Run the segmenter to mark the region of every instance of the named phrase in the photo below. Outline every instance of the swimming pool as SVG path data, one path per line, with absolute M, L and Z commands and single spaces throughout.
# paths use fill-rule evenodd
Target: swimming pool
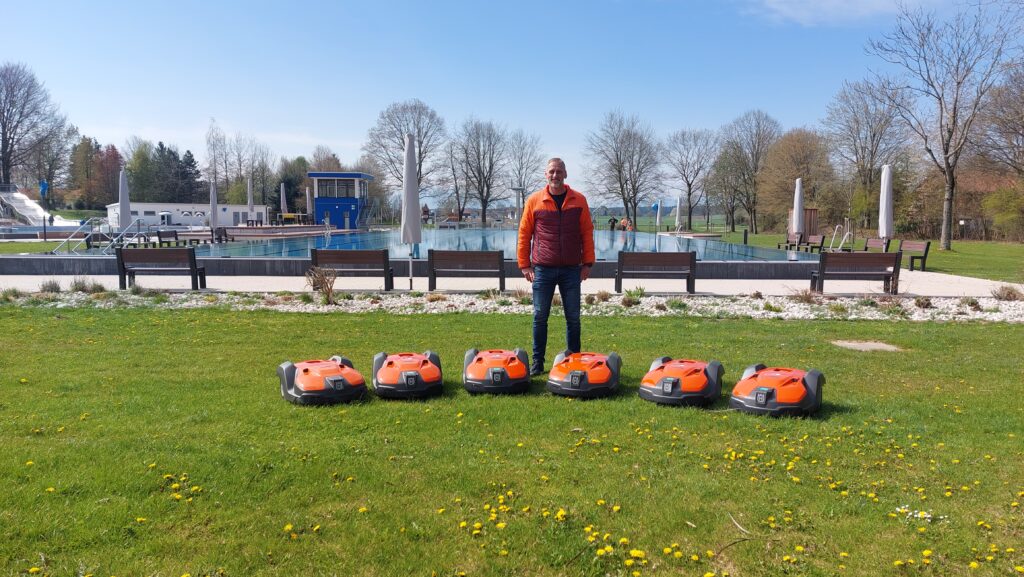
M 615 261 L 619 251 L 650 252 L 681 252 L 696 251 L 698 259 L 706 261 L 818 261 L 818 254 L 780 250 L 701 239 L 693 239 L 639 232 L 595 230 L 595 253 L 598 260 Z M 327 237 L 321 236 L 297 238 L 264 239 L 196 246 L 196 257 L 254 257 L 307 258 L 312 248 L 344 249 L 388 249 L 393 260 L 409 257 L 409 245 L 402 243 L 399 230 L 337 234 Z M 502 250 L 506 259 L 516 259 L 517 232 L 511 229 L 476 229 L 442 229 L 424 230 L 414 258 L 426 258 L 428 249 L 455 250 Z

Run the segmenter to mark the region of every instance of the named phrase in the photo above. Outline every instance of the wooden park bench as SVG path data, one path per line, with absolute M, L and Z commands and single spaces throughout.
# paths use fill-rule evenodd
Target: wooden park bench
M 815 252 L 823 252 L 825 235 L 810 235 L 804 242 L 799 244 L 796 249 L 810 253 Z
M 878 250 L 884 253 L 888 253 L 891 241 L 891 239 L 875 238 L 866 238 L 865 241 L 864 247 L 861 252 L 868 252 L 872 250 Z
M 197 265 L 194 247 L 168 248 L 129 248 L 117 247 L 116 254 L 120 289 L 124 290 L 135 284 L 135 275 L 140 274 L 162 275 L 183 274 L 188 273 L 191 278 L 192 290 L 206 289 L 206 274 L 205 267 Z
M 198 244 L 200 242 L 196 239 L 179 239 L 177 230 L 157 230 L 158 244 L 160 247 L 183 246 Z
M 925 271 L 926 260 L 929 252 L 930 245 L 930 241 L 910 241 L 904 240 L 900 242 L 898 250 L 902 252 L 913 251 L 919 251 L 923 254 L 909 256 L 909 270 L 915 270 L 915 261 L 920 262 L 920 271 Z
M 214 230 L 213 237 L 213 243 L 224 243 L 236 240 L 231 236 L 229 235 L 226 227 L 218 227 Z
M 665 253 L 619 251 L 615 279 L 615 292 L 622 293 L 622 278 L 677 278 L 686 280 L 686 291 L 691 294 L 695 292 L 696 263 L 696 252 L 663 252 Z
M 313 267 L 329 268 L 346 276 L 373 276 L 382 275 L 384 279 L 384 290 L 389 291 L 394 289 L 394 273 L 390 261 L 388 250 L 311 249 L 311 262 Z
M 882 280 L 885 292 L 895 295 L 898 290 L 898 282 L 902 253 L 898 251 L 893 253 L 841 252 L 823 252 L 820 257 L 819 270 L 812 271 L 810 289 L 816 292 L 823 292 L 825 278 L 844 280 Z
M 436 290 L 436 280 L 438 276 L 455 277 L 497 277 L 499 281 L 499 290 L 505 291 L 505 283 L 504 256 L 503 251 L 461 251 L 428 249 L 428 272 L 429 276 L 428 289 L 432 291 Z
M 804 239 L 804 233 L 788 233 L 785 241 L 777 244 L 777 248 L 781 250 L 798 250 Z

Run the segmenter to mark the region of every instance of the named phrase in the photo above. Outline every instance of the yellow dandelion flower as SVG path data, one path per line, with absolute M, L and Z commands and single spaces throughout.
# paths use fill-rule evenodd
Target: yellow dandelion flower
M 438 508 L 436 511 L 437 514 L 442 514 L 445 512 L 445 508 Z
M 606 501 L 603 499 L 599 499 L 595 502 L 598 506 L 602 506 L 606 504 Z
M 26 461 L 25 465 L 28 466 L 32 466 L 34 465 L 34 461 L 30 460 L 28 461 Z
M 980 566 L 979 562 L 973 561 L 969 564 L 969 568 L 973 570 L 976 569 L 978 569 Z
M 312 528 L 312 532 L 316 533 L 320 531 L 321 525 L 317 524 Z
M 1015 566 L 1014 568 L 1015 572 L 1024 574 L 1024 566 Z
M 689 558 L 693 561 L 699 561 L 700 557 L 696 554 L 692 554 Z M 786 557 L 788 557 L 787 555 Z
M 291 523 L 285 524 L 282 531 L 287 533 L 292 531 L 293 527 L 294 526 Z
M 32 567 L 28 569 L 28 573 L 31 574 L 35 574 L 40 572 L 42 570 L 38 567 Z
M 612 511 L 616 513 L 620 511 L 621 510 L 621 506 L 617 505 L 615 505 L 612 507 Z
M 672 553 L 672 549 L 670 547 L 666 547 L 664 548 L 663 549 L 663 554 L 667 555 Z
M 172 498 L 176 500 L 180 500 L 182 499 L 182 495 L 179 493 L 173 493 L 172 496 Z
M 641 559 L 645 558 L 646 555 L 644 551 L 636 549 L 632 549 L 629 553 L 630 557 L 636 558 L 637 559 Z
M 714 577 L 717 575 L 713 572 L 706 572 L 703 577 Z
M 358 510 L 359 513 L 364 513 L 368 512 L 368 508 L 364 506 L 362 508 L 361 506 Z
M 708 550 L 705 553 L 708 558 L 713 558 L 715 555 L 714 551 Z
M 925 557 L 930 557 L 933 553 L 931 550 L 927 549 L 922 552 L 922 556 Z
M 555 515 L 555 519 L 558 521 L 564 521 L 566 517 L 567 513 L 564 509 L 560 508 L 559 509 Z
M 680 551 L 675 551 L 673 554 L 674 557 L 678 559 L 679 558 L 683 557 L 683 553 Z
M 503 549 L 499 553 L 500 556 L 506 556 L 508 555 L 508 551 Z
M 850 556 L 848 552 L 840 552 L 839 555 L 842 558 L 847 558 Z
M 624 561 L 624 565 L 628 567 L 634 565 L 635 562 L 634 559 L 630 558 Z
M 171 489 L 173 490 L 177 490 L 180 488 L 180 484 L 178 483 L 174 483 L 171 485 Z
M 629 539 L 625 537 L 621 537 L 618 541 L 620 545 L 625 545 L 629 544 Z
M 476 522 L 473 524 L 473 528 L 476 529 L 481 529 L 482 527 L 482 523 L 480 522 Z
M 55 492 L 55 488 L 53 487 L 47 487 L 45 490 L 46 492 L 51 493 Z
M 495 525 L 497 529 L 503 529 L 506 527 L 506 523 L 504 522 L 500 522 Z
M 607 552 L 604 548 L 600 548 L 596 550 L 596 555 L 599 556 L 603 556 L 607 554 Z
M 804 547 L 799 545 L 798 545 L 796 546 L 795 546 L 794 550 L 799 553 L 804 551 Z
M 147 522 L 147 519 L 144 517 L 138 517 L 135 519 L 137 523 L 142 524 Z

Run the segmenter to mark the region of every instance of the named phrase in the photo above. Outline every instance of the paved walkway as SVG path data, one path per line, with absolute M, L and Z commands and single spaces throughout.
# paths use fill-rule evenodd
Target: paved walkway
M 1011 284 L 1024 292 L 1024 284 L 1006 283 L 938 273 L 903 270 L 901 274 L 899 292 L 901 296 L 960 297 L 964 296 L 987 297 L 998 286 Z M 698 279 L 696 284 L 697 294 L 724 296 L 746 294 L 758 291 L 765 295 L 789 295 L 808 288 L 810 281 L 796 280 L 720 280 Z M 258 276 L 217 276 L 208 278 L 208 290 L 249 292 L 308 291 L 304 277 Z M 44 281 L 57 279 L 65 290 L 75 277 L 69 276 L 49 276 L 9 275 L 0 277 L 0 289 L 11 287 L 30 292 L 38 291 Z M 868 294 L 883 294 L 881 281 L 838 281 L 828 280 L 825 285 L 826 293 L 845 296 Z M 497 288 L 497 279 L 449 278 L 438 278 L 438 290 L 454 292 L 473 292 Z M 624 289 L 643 286 L 648 294 L 681 293 L 685 290 L 684 280 L 624 280 Z M 157 289 L 189 289 L 190 282 L 187 276 L 142 276 L 137 279 L 142 287 Z M 335 286 L 337 291 L 369 291 L 383 289 L 382 281 L 377 278 L 340 277 Z M 614 278 L 589 279 L 583 283 L 583 293 L 613 292 Z M 86 276 L 87 281 L 100 283 L 108 289 L 116 290 L 119 286 L 117 276 Z M 506 289 L 530 291 L 530 285 L 523 278 L 510 278 L 506 280 Z M 427 292 L 427 281 L 426 277 L 413 279 L 413 290 Z M 409 290 L 409 279 L 399 277 L 395 279 L 396 290 Z

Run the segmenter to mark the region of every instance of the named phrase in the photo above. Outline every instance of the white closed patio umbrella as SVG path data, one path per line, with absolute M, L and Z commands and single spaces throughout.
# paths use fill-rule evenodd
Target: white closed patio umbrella
M 129 192 L 127 176 L 126 171 L 122 169 L 119 176 L 119 189 L 118 193 L 119 205 L 118 227 L 121 232 L 126 231 L 132 222 L 130 207 Z
M 312 204 L 311 195 L 309 187 L 305 187 L 306 214 L 311 217 L 312 217 L 314 213 Z
M 252 181 L 251 177 L 247 179 L 247 218 L 251 220 L 255 220 L 254 211 L 254 205 L 252 187 Z
M 217 193 L 215 183 L 211 181 L 210 186 L 209 199 L 210 203 L 209 218 L 209 224 L 212 236 L 215 238 L 215 230 L 217 226 L 217 209 L 218 204 Z
M 795 188 L 793 205 L 792 220 L 790 228 L 792 234 L 800 234 L 805 232 L 804 227 L 804 204 L 802 182 L 802 178 L 797 178 L 795 184 Z
M 655 231 L 656 233 L 660 230 L 661 224 L 661 209 L 662 201 L 659 199 L 655 204 L 653 208 L 655 209 L 656 213 Z
M 883 165 L 881 177 L 881 186 L 879 210 L 879 222 L 878 233 L 880 238 L 885 239 L 891 239 L 894 235 L 892 173 L 890 165 Z
M 416 174 L 415 140 L 413 134 L 407 134 L 405 138 L 405 150 L 403 180 L 403 192 L 401 216 L 401 242 L 410 244 L 409 263 L 409 274 L 410 290 L 412 289 L 413 265 L 413 255 L 416 245 L 422 241 L 418 186 Z
M 280 211 L 282 215 L 288 212 L 287 198 L 286 197 L 285 183 L 282 182 L 280 186 L 280 193 L 279 197 L 280 201 Z M 282 217 L 282 224 L 283 222 L 283 215 Z
M 682 210 L 682 195 L 677 196 L 677 203 L 675 217 L 675 228 L 678 232 L 682 224 L 681 212 Z

